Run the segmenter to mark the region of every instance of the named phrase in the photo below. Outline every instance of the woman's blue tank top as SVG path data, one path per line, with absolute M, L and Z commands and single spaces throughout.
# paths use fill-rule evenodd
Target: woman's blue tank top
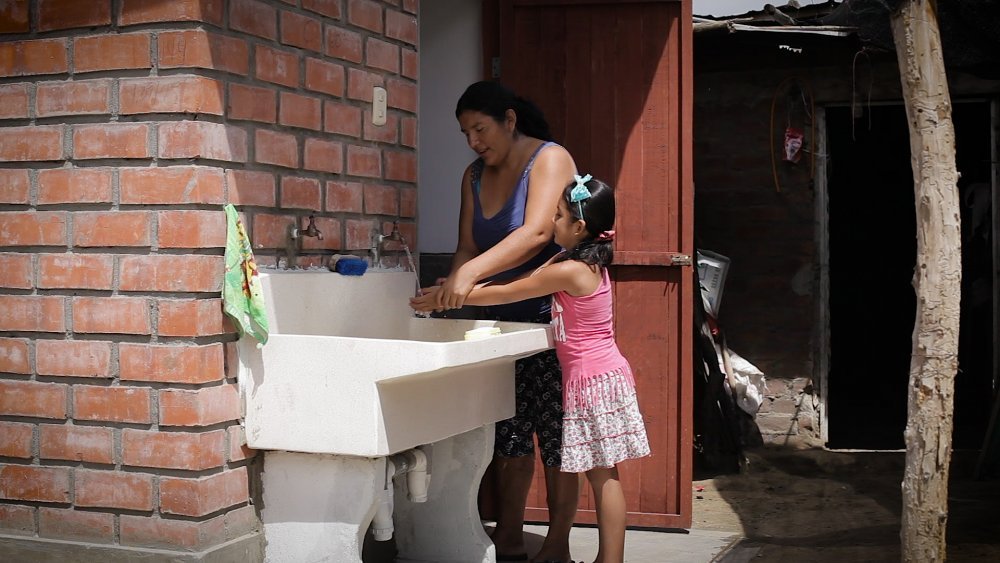
M 481 159 L 474 162 L 471 171 L 471 180 L 474 208 L 472 231 L 474 241 L 481 253 L 485 252 L 494 246 L 515 230 L 523 226 L 529 185 L 529 176 L 536 157 L 542 149 L 556 143 L 546 142 L 540 145 L 532 155 L 520 177 L 517 186 L 500 211 L 488 218 L 483 215 L 480 199 L 480 183 L 484 164 Z M 509 304 L 486 307 L 486 316 L 499 320 L 516 321 L 538 321 L 547 322 L 546 318 L 550 313 L 551 299 L 547 296 Z M 560 250 L 553 240 L 534 257 L 520 265 L 487 278 L 488 281 L 511 279 L 537 268 Z

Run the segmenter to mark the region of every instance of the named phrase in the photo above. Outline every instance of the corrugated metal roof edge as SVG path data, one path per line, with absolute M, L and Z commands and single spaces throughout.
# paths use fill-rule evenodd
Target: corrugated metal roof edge
M 696 21 L 693 25 L 693 31 L 699 33 L 726 31 L 730 33 L 741 32 L 767 32 L 825 35 L 830 36 L 849 36 L 856 33 L 856 28 L 844 26 L 810 26 L 806 25 L 790 26 L 763 26 L 749 25 L 731 20 L 726 21 Z

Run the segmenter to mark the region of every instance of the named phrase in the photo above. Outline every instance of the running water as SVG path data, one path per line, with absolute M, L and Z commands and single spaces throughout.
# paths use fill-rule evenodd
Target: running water
M 421 286 L 418 272 L 410 250 L 404 239 L 401 239 L 400 242 L 406 255 L 411 271 L 414 272 L 415 280 L 415 296 L 418 297 L 421 295 Z M 422 312 L 415 312 L 415 315 L 420 317 L 427 318 L 430 314 Z

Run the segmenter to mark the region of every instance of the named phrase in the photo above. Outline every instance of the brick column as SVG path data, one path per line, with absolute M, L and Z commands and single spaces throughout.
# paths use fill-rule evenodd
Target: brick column
M 153 547 L 180 559 L 260 560 L 259 520 L 251 498 L 260 463 L 241 433 L 233 326 L 220 313 L 226 202 L 238 205 L 262 266 L 274 265 L 283 252 L 287 226 L 314 213 L 325 240 L 305 239 L 305 265 L 317 265 L 334 252 L 366 255 L 371 230 L 400 219 L 403 235 L 415 246 L 416 158 L 417 0 L 9 0 L 0 5 L 0 557 L 16 561 L 39 548 L 100 561 L 125 560 Z M 376 128 L 370 120 L 373 85 L 388 89 L 388 123 Z

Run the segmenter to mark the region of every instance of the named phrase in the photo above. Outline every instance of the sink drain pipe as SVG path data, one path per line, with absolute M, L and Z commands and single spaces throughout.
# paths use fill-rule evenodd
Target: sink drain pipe
M 426 502 L 430 478 L 427 468 L 427 456 L 421 449 L 411 449 L 386 458 L 386 476 L 384 489 L 380 494 L 372 526 L 373 539 L 377 541 L 387 541 L 391 539 L 394 531 L 393 521 L 394 499 L 393 479 L 399 475 L 406 474 L 408 498 L 412 503 Z

